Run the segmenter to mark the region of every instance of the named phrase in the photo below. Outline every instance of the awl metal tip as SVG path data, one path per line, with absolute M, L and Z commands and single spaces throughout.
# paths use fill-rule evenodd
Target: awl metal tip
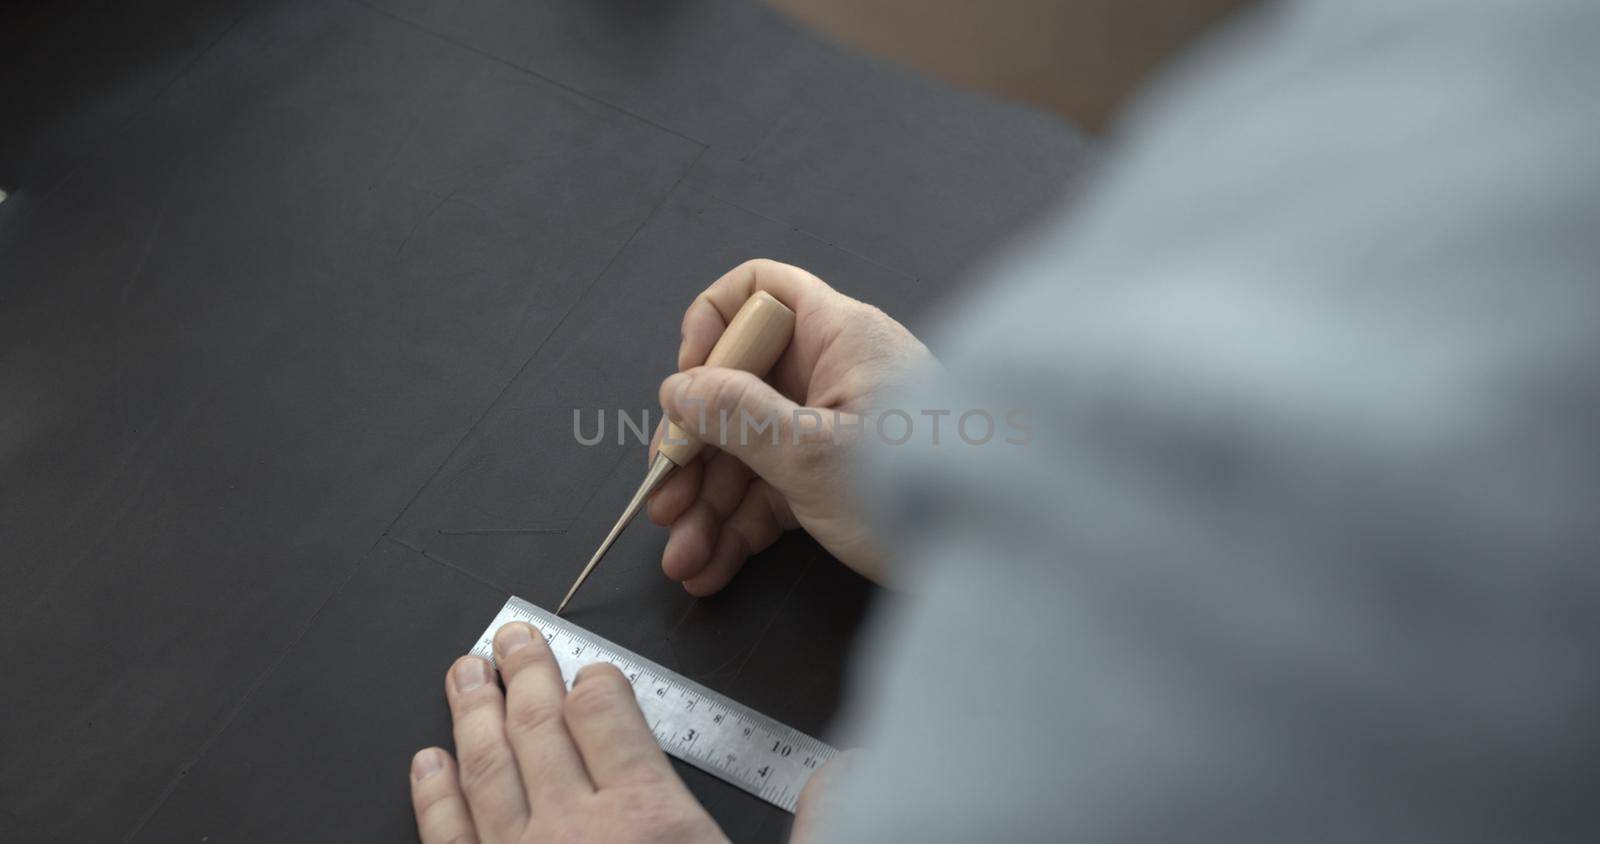
M 629 523 L 643 508 L 649 496 L 676 466 L 668 457 L 658 453 L 645 478 L 622 515 L 612 528 L 591 559 L 580 573 L 556 609 L 555 615 L 560 616 L 564 609 Z

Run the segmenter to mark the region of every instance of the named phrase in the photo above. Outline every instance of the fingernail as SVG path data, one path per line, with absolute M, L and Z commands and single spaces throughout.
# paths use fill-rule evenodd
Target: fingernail
M 497 633 L 495 640 L 495 645 L 501 656 L 507 656 L 519 650 L 532 642 L 530 627 L 526 624 L 517 622 L 503 626 Z
M 430 748 L 419 752 L 414 758 L 412 768 L 412 775 L 414 780 L 419 781 L 424 779 L 441 770 L 443 766 L 442 751 L 436 748 Z
M 483 685 L 491 680 L 489 664 L 485 660 L 474 657 L 460 661 L 455 671 L 455 680 L 458 692 L 470 692 Z

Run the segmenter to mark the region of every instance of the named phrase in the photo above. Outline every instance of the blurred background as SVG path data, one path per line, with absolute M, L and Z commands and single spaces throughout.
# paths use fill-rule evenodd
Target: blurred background
M 681 309 L 717 275 L 751 256 L 796 262 L 919 329 L 935 304 L 997 240 L 1043 209 L 1067 200 L 1091 151 L 1080 133 L 1055 118 L 950 90 L 819 40 L 750 0 L 447 2 L 416 0 L 130 0 L 2 3 L 0 7 L 0 340 L 0 716 L 0 841 L 392 840 L 413 835 L 405 778 L 411 752 L 449 738 L 441 672 L 470 645 L 508 593 L 553 603 L 626 498 L 643 464 L 638 446 L 572 447 L 573 408 L 653 408 L 657 381 L 673 368 Z M 803 538 L 789 538 L 753 563 L 726 594 L 697 603 L 658 573 L 662 532 L 640 525 L 626 535 L 575 621 L 802 729 L 826 734 L 837 708 L 844 656 L 873 590 Z M 734 839 L 781 839 L 787 818 L 707 776 L 686 772 L 691 786 Z

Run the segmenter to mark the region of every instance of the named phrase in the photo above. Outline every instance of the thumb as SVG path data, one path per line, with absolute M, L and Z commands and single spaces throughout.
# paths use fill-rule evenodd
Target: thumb
M 696 367 L 668 377 L 661 386 L 659 397 L 666 415 L 681 428 L 707 444 L 731 453 L 759 474 L 772 480 L 771 473 L 780 473 L 791 445 L 797 409 L 801 414 L 817 417 L 820 425 L 820 414 L 805 411 L 760 378 L 748 372 L 720 367 Z

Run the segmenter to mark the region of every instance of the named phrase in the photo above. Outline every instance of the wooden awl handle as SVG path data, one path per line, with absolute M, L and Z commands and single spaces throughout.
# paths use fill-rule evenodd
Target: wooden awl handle
M 787 347 L 793 334 L 795 315 L 791 309 L 765 291 L 757 291 L 743 305 L 729 324 L 708 356 L 705 365 L 743 370 L 764 378 Z M 658 452 L 680 468 L 696 456 L 704 445 L 694 435 L 673 423 L 669 422 Z

